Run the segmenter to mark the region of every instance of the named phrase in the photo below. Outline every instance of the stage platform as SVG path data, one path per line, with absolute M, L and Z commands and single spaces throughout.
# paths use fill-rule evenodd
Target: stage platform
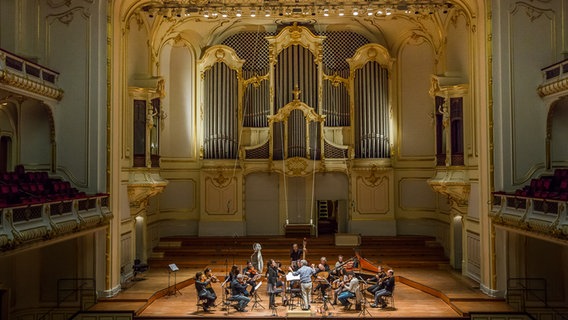
M 308 239 L 307 260 L 317 264 L 321 256 L 327 256 L 330 265 L 334 266 L 338 253 L 350 258 L 355 251 L 372 264 L 394 269 L 396 280 L 394 308 L 378 309 L 368 307 L 362 312 L 353 309 L 345 311 L 341 305 L 330 306 L 327 310 L 322 310 L 323 303 L 315 301 L 309 312 L 302 312 L 298 309 L 292 310 L 282 304 L 281 298 L 277 298 L 277 310 L 269 310 L 265 280 L 259 290 L 260 301 L 253 309 L 253 301 L 249 305 L 246 312 L 238 312 L 234 309 L 222 310 L 222 291 L 219 283 L 212 284 L 218 296 L 217 307 L 208 312 L 198 309 L 194 279 L 195 273 L 207 267 L 212 268 L 214 274 L 222 281 L 231 265 L 244 266 L 252 253 L 252 243 L 262 243 L 264 262 L 271 258 L 284 262 L 289 259 L 290 243 L 302 243 L 302 238 L 294 239 L 276 236 L 266 237 L 243 237 L 237 238 L 180 236 L 163 238 L 153 252 L 154 257 L 149 260 L 150 267 L 148 271 L 123 284 L 121 292 L 113 298 L 100 300 L 90 311 L 100 312 L 113 311 L 133 312 L 136 319 L 253 318 L 317 318 L 330 317 L 344 319 L 364 317 L 375 318 L 420 319 L 468 319 L 473 312 L 513 312 L 512 308 L 502 299 L 495 299 L 485 295 L 480 290 L 477 283 L 450 268 L 440 246 L 431 238 L 421 236 L 363 237 L 355 248 L 336 244 L 332 235 Z M 174 273 L 168 272 L 168 265 L 175 261 L 180 270 Z M 366 298 L 370 303 L 374 298 L 367 294 Z
M 323 305 L 320 301 L 313 304 L 309 314 L 310 318 L 332 317 L 337 318 L 350 318 L 369 317 L 376 318 L 467 319 L 472 312 L 509 312 L 514 310 L 501 299 L 494 299 L 482 294 L 474 282 L 450 270 L 429 270 L 409 268 L 396 270 L 397 281 L 395 295 L 395 308 L 377 309 L 369 308 L 363 313 L 356 310 L 343 310 L 340 304 L 321 311 Z M 268 298 L 264 284 L 259 288 L 260 305 L 252 309 L 252 300 L 247 308 L 248 312 L 239 312 L 231 308 L 228 312 L 221 309 L 222 293 L 219 282 L 213 285 L 218 297 L 218 307 L 206 313 L 196 307 L 196 292 L 193 283 L 193 276 L 197 270 L 181 269 L 176 276 L 177 280 L 174 288 L 173 278 L 169 277 L 170 285 L 168 289 L 168 272 L 164 270 L 150 270 L 136 280 L 126 283 L 122 292 L 115 297 L 101 300 L 90 310 L 95 311 L 133 311 L 137 319 L 180 318 L 254 318 L 307 318 L 306 314 L 299 315 L 296 309 L 289 313 L 288 307 L 281 305 L 281 299 L 277 298 L 278 309 L 274 312 L 268 308 Z M 366 299 L 373 301 L 369 294 Z

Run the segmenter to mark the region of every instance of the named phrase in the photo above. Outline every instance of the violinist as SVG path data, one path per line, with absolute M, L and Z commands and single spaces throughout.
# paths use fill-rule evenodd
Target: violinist
M 269 308 L 271 309 L 276 308 L 275 299 L 276 294 L 278 293 L 277 288 L 277 284 L 279 276 L 278 271 L 278 267 L 276 263 L 273 259 L 270 259 L 268 264 L 267 277 L 267 291 L 269 295 Z
M 355 297 L 356 293 L 359 289 L 359 281 L 352 271 L 351 271 L 347 273 L 347 279 L 348 281 L 344 283 L 344 286 L 345 290 L 339 294 L 338 299 L 344 307 L 346 310 L 350 308 L 351 304 L 348 299 L 351 298 Z
M 206 278 L 202 272 L 197 272 L 195 276 L 195 285 L 197 293 L 200 299 L 204 299 L 208 300 L 204 303 L 203 308 L 206 312 L 212 307 L 213 307 L 216 299 L 206 287 L 210 284 L 211 280 Z
M 245 280 L 248 284 L 252 286 L 252 288 L 250 292 L 251 296 L 254 293 L 256 285 L 256 280 L 260 279 L 260 275 L 258 271 L 253 265 L 251 261 L 247 261 L 247 265 L 243 271 L 243 272 L 245 276 Z
M 387 275 L 383 270 L 382 266 L 378 266 L 378 271 L 376 275 L 375 276 L 377 283 L 367 288 L 366 290 L 374 296 L 376 292 L 384 287 L 384 279 L 385 281 Z
M 205 279 L 203 280 L 209 280 L 207 283 L 206 287 L 207 291 L 209 291 L 212 297 L 217 298 L 217 296 L 213 288 L 212 287 L 211 283 L 218 282 L 218 279 L 212 274 L 212 270 L 208 267 L 204 269 L 202 277 Z
M 387 274 L 384 281 L 384 287 L 376 292 L 374 296 L 374 303 L 369 306 L 375 308 L 379 307 L 384 308 L 388 305 L 387 304 L 384 298 L 386 296 L 390 296 L 394 290 L 395 284 L 394 271 L 391 269 L 387 271 Z
M 346 269 L 340 268 L 342 269 L 338 269 L 338 278 L 336 279 L 332 282 L 333 296 L 333 300 L 332 305 L 336 305 L 339 294 L 346 290 L 344 285 L 348 280 L 345 270 Z
M 248 285 L 244 280 L 244 276 L 242 274 L 238 274 L 231 284 L 232 296 L 232 300 L 238 301 L 238 305 L 237 310 L 240 312 L 246 312 L 246 307 L 250 300 L 248 291 L 246 289 Z

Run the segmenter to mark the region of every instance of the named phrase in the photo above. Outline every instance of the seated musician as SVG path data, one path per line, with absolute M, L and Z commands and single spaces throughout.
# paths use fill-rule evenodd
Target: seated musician
M 297 243 L 294 243 L 292 246 L 291 253 L 290 251 L 291 266 L 294 271 L 298 270 L 301 266 L 300 260 L 302 259 L 303 254 L 303 250 L 299 247 Z
M 250 301 L 249 294 L 247 290 L 248 284 L 244 281 L 244 277 L 242 274 L 238 274 L 231 284 L 232 296 L 232 300 L 238 301 L 237 310 L 241 312 L 246 312 L 246 307 Z
M 378 271 L 376 275 L 375 276 L 376 284 L 373 285 L 367 288 L 366 290 L 374 296 L 376 292 L 384 287 L 384 281 L 386 278 L 386 274 L 383 270 L 382 266 L 378 266 Z
M 217 298 L 217 296 L 214 290 L 211 285 L 212 282 L 216 282 L 219 280 L 212 274 L 212 270 L 208 267 L 204 269 L 202 277 L 207 280 L 209 280 L 206 286 L 206 288 L 215 299 Z
M 343 256 L 342 255 L 338 255 L 338 259 L 336 263 L 335 264 L 334 269 L 331 270 L 331 272 L 334 276 L 338 276 L 340 272 L 344 269 L 343 266 L 345 264 L 343 260 Z
M 245 276 L 245 281 L 252 286 L 250 292 L 251 296 L 254 293 L 256 285 L 256 281 L 260 278 L 260 275 L 257 270 L 253 265 L 251 261 L 247 261 L 247 266 L 244 268 L 243 272 Z
M 330 272 L 330 267 L 328 263 L 327 262 L 327 258 L 324 256 L 323 255 L 320 259 L 320 264 L 322 264 L 323 265 L 326 272 Z
M 393 293 L 395 285 L 394 271 L 391 269 L 387 271 L 386 279 L 382 282 L 384 282 L 384 287 L 376 292 L 374 302 L 371 306 L 371 307 L 375 308 L 379 307 L 384 308 L 387 306 L 385 299 L 384 301 L 384 296 L 389 296 Z
M 320 263 L 317 268 L 315 273 L 317 285 L 313 292 L 321 291 L 321 295 L 325 300 L 326 296 L 326 291 L 330 286 L 329 279 L 330 281 L 329 267 L 329 265 L 327 271 L 324 264 Z
M 203 305 L 203 309 L 207 312 L 209 308 L 213 307 L 216 299 L 216 297 L 212 295 L 210 291 L 208 291 L 206 287 L 210 284 L 211 280 L 206 278 L 202 272 L 197 272 L 195 276 L 195 285 L 197 293 L 200 299 L 206 299 L 206 301 Z
M 332 282 L 333 296 L 333 300 L 332 305 L 336 305 L 337 303 L 337 299 L 340 293 L 346 290 L 344 284 L 348 282 L 348 278 L 345 269 L 341 268 L 340 270 L 339 268 L 338 278 L 336 279 Z
M 348 272 L 347 274 L 347 278 L 348 282 L 344 285 L 345 287 L 345 291 L 341 292 L 338 297 L 338 299 L 344 307 L 345 309 L 349 309 L 351 305 L 351 303 L 348 299 L 356 296 L 356 293 L 359 289 L 359 280 L 355 277 L 353 272 Z

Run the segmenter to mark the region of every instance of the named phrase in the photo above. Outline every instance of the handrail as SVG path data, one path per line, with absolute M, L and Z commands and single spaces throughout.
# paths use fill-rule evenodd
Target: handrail
M 43 320 L 54 311 L 60 308 L 63 303 L 68 301 L 73 297 L 79 298 L 75 300 L 79 303 L 78 307 L 80 307 L 78 311 L 82 311 L 86 310 L 83 304 L 84 300 L 82 299 L 86 296 L 85 292 L 90 292 L 91 296 L 95 298 L 93 305 L 96 304 L 96 297 L 95 278 L 62 278 L 58 279 L 57 286 L 57 302 L 56 306 L 50 309 L 38 318 L 38 320 Z M 62 289 L 62 283 L 69 282 L 77 284 L 69 289 Z M 60 295 L 64 292 L 67 292 L 67 294 L 63 296 Z M 90 287 L 86 288 L 84 287 L 90 284 Z M 83 282 L 79 285 L 76 285 L 81 281 Z M 76 297 L 77 293 L 80 296 Z

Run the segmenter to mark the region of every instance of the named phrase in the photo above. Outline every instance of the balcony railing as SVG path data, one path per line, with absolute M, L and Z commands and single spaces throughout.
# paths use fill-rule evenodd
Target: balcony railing
M 8 207 L 1 209 L 0 230 L 0 250 L 4 251 L 16 249 L 37 241 L 42 241 L 67 235 L 79 231 L 104 226 L 113 217 L 109 209 L 109 196 L 105 194 L 98 194 L 82 198 Z
M 566 238 L 568 235 L 568 202 L 564 200 L 547 199 L 530 197 L 525 197 L 496 191 L 493 195 L 491 214 L 494 220 L 500 223 L 516 227 L 526 228 L 528 230 L 554 236 L 560 238 Z
M 60 100 L 63 96 L 63 90 L 60 89 L 57 84 L 59 73 L 55 71 L 0 48 L 0 83 L 4 83 L 15 88 L 48 97 L 53 99 Z

